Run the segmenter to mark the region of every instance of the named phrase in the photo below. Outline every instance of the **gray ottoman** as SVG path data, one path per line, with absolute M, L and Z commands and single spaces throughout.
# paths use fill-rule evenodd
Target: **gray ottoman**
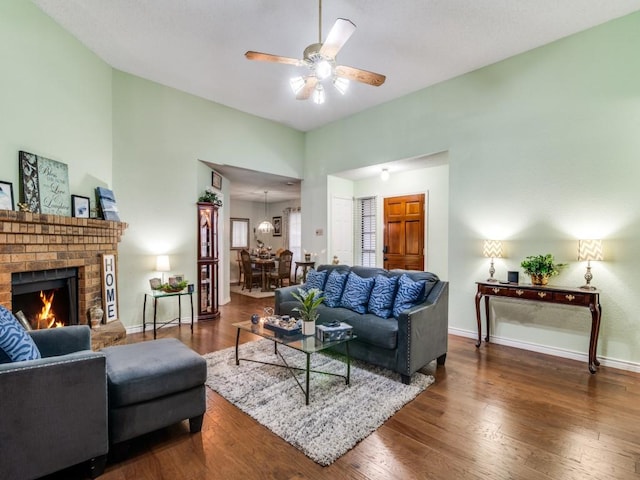
M 200 431 L 206 406 L 205 388 L 204 384 L 206 377 L 206 362 L 202 357 L 176 339 L 161 339 L 146 342 L 109 347 L 100 350 L 105 354 L 108 380 L 109 426 L 109 442 L 113 444 L 189 419 L 191 433 Z

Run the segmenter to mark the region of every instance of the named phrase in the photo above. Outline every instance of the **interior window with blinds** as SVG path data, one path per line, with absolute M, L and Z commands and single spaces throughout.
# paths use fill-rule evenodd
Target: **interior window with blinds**
M 376 267 L 376 196 L 373 197 L 366 197 L 357 199 L 355 212 L 357 217 L 354 223 L 357 230 L 355 237 L 357 242 L 356 249 L 356 258 L 361 266 Z

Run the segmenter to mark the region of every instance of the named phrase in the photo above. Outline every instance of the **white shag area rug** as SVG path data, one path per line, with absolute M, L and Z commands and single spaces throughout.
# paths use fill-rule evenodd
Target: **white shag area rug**
M 434 382 L 434 377 L 417 372 L 412 377 L 411 385 L 402 384 L 399 374 L 355 360 L 351 362 L 350 385 L 346 385 L 343 378 L 311 372 L 310 404 L 306 406 L 304 394 L 287 369 L 242 360 L 243 357 L 280 364 L 281 360 L 274 354 L 273 342 L 264 339 L 239 345 L 240 366 L 235 366 L 235 347 L 204 355 L 207 362 L 207 386 L 216 392 L 322 466 L 329 465 L 382 425 L 391 416 Z M 346 375 L 346 365 L 342 356 L 316 353 L 311 356 L 311 368 Z M 306 356 L 302 353 L 279 344 L 278 349 L 289 365 L 303 368 L 306 364 Z M 304 385 L 305 372 L 298 372 L 299 381 Z

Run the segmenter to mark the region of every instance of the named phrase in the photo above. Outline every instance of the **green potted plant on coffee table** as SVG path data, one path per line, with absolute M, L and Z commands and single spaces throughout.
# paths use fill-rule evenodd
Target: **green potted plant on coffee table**
M 556 263 L 552 254 L 543 255 L 528 256 L 521 262 L 521 266 L 524 270 L 524 273 L 531 276 L 531 281 L 533 285 L 545 285 L 548 283 L 549 277 L 557 275 L 560 273 L 560 269 L 567 264 Z
M 307 291 L 299 287 L 297 292 L 292 292 L 293 297 L 300 302 L 300 306 L 293 309 L 293 311 L 298 312 L 302 321 L 302 331 L 303 335 L 315 335 L 315 322 L 318 317 L 317 309 L 324 300 L 323 292 L 316 288 L 312 288 Z

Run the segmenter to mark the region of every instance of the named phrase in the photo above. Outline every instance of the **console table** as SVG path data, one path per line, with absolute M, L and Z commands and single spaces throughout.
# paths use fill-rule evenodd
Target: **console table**
M 599 291 L 568 287 L 552 286 L 542 286 L 515 284 L 508 284 L 493 282 L 477 282 L 477 293 L 475 297 L 475 301 L 478 336 L 476 347 L 480 347 L 482 340 L 482 333 L 480 303 L 483 296 L 485 300 L 486 332 L 485 342 L 489 342 L 490 323 L 489 314 L 489 297 L 502 297 L 559 304 L 572 305 L 589 308 L 592 320 L 589 348 L 589 371 L 596 374 L 596 369 L 600 364 L 596 357 L 597 344 L 602 311 L 599 300 Z
M 151 298 L 153 305 L 153 329 L 154 341 L 156 337 L 157 330 L 172 323 L 177 322 L 179 327 L 181 326 L 181 296 L 189 296 L 191 308 L 191 332 L 193 333 L 194 318 L 193 293 L 186 290 L 178 292 L 172 292 L 168 293 L 156 290 L 144 294 L 143 313 L 143 334 L 146 330 L 146 325 L 151 322 L 146 322 L 146 312 L 147 298 Z M 178 301 L 178 317 L 168 320 L 160 322 L 157 321 L 157 303 L 159 298 L 177 297 Z

